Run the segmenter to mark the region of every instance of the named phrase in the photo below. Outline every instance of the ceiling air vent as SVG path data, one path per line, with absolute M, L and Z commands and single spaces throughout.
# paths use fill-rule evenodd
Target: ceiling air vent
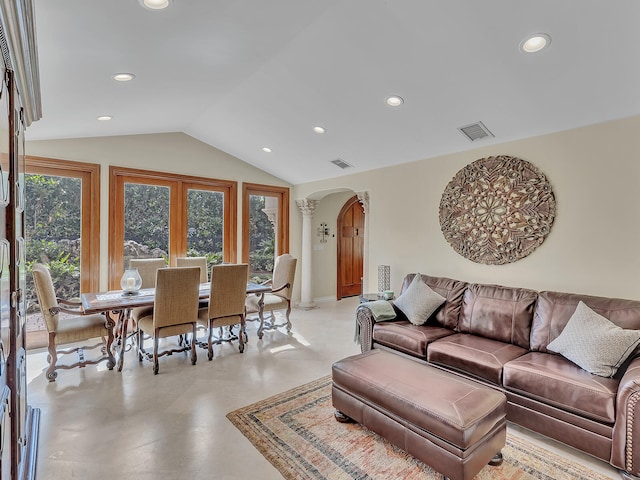
M 339 159 L 333 160 L 330 162 L 342 169 L 352 168 L 354 166 L 350 164 L 338 158 Z
M 486 127 L 482 122 L 478 122 L 471 124 L 458 128 L 459 131 L 468 138 L 472 142 L 483 138 L 490 137 L 495 137 Z

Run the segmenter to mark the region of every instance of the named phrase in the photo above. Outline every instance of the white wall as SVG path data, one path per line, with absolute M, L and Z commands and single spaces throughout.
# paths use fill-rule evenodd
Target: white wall
M 298 185 L 293 188 L 292 199 L 301 199 L 320 191 L 337 188 L 370 192 L 369 288 L 373 292 L 377 287 L 377 264 L 391 264 L 392 289 L 399 290 L 404 274 L 415 271 L 469 281 L 627 298 L 640 299 L 640 116 L 621 120 L 419 161 L 403 165 L 348 175 L 328 180 Z M 555 222 L 545 242 L 526 258 L 507 265 L 491 266 L 474 263 L 457 254 L 446 241 L 440 229 L 438 215 L 441 196 L 447 184 L 460 169 L 477 159 L 500 154 L 516 156 L 533 163 L 543 171 L 553 186 L 557 207 Z M 314 251 L 314 266 L 318 265 L 314 275 L 314 297 L 325 297 L 336 277 L 326 270 L 326 251 Z M 292 212 L 292 253 L 299 256 L 300 215 L 297 210 Z M 328 217 L 340 207 L 328 204 L 321 216 Z M 314 216 L 314 225 L 324 220 L 317 212 Z
M 374 292 L 377 287 L 377 264 L 391 264 L 392 288 L 398 290 L 405 273 L 417 271 L 471 281 L 628 298 L 640 298 L 640 203 L 636 198 L 640 189 L 640 116 L 626 119 L 474 150 L 292 187 L 290 212 L 291 222 L 290 242 L 292 255 L 301 258 L 301 214 L 294 201 L 322 191 L 344 189 L 348 191 L 323 197 L 317 209 L 313 221 L 313 245 L 320 244 L 315 232 L 321 221 L 328 222 L 334 234 L 338 211 L 353 192 L 368 191 L 370 196 L 369 265 L 371 272 L 367 289 Z M 556 218 L 550 234 L 542 245 L 529 256 L 512 264 L 493 266 L 476 264 L 457 254 L 444 239 L 438 222 L 438 207 L 444 188 L 458 170 L 477 159 L 498 154 L 517 156 L 533 163 L 543 171 L 553 186 L 557 204 Z M 106 288 L 108 220 L 108 164 L 233 180 L 287 186 L 286 182 L 181 133 L 27 142 L 28 155 L 102 164 L 101 203 L 101 285 Z M 313 251 L 314 285 L 313 298 L 334 297 L 336 286 L 335 239 L 331 237 L 323 249 Z M 293 296 L 300 297 L 299 266 Z
M 238 185 L 238 212 L 241 212 L 242 200 L 242 182 L 257 183 L 289 187 L 288 183 L 183 133 L 164 133 L 139 135 L 36 141 L 26 142 L 26 154 L 33 156 L 101 164 L 100 224 L 101 236 L 100 250 L 101 266 L 101 289 L 107 289 L 108 259 L 108 219 L 109 169 L 110 165 L 237 181 Z M 241 232 L 242 222 L 238 217 L 238 252 L 241 252 Z

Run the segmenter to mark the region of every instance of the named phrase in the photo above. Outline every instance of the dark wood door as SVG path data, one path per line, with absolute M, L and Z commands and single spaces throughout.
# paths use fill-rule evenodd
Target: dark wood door
M 12 93 L 10 100 L 10 124 L 12 136 L 10 152 L 9 191 L 11 208 L 7 211 L 7 231 L 9 239 L 10 265 L 11 310 L 12 348 L 14 354 L 10 358 L 14 361 L 8 371 L 10 384 L 13 390 L 10 404 L 13 436 L 12 441 L 14 448 L 12 463 L 13 471 L 12 478 L 24 478 L 27 459 L 30 449 L 27 417 L 30 413 L 27 403 L 27 390 L 26 341 L 25 337 L 26 321 L 25 289 L 26 285 L 26 240 L 24 235 L 25 169 L 23 113 L 15 83 L 15 75 L 9 76 Z
M 357 197 L 353 196 L 344 205 L 337 219 L 338 240 L 337 247 L 337 299 L 358 295 L 362 292 L 363 259 L 364 241 L 364 211 Z
M 27 403 L 27 377 L 25 339 L 26 315 L 25 300 L 26 266 L 26 247 L 24 233 L 24 213 L 25 191 L 24 118 L 12 71 L 5 69 L 0 90 L 0 163 L 2 171 L 0 177 L 0 305 L 2 334 L 0 338 L 0 397 L 2 401 L 0 408 L 0 465 L 1 479 L 28 480 L 35 477 L 39 413 L 39 409 L 32 409 Z
M 13 358 L 11 331 L 10 325 L 11 321 L 10 252 L 9 232 L 7 230 L 7 225 L 11 204 L 9 194 L 10 151 L 11 138 L 9 117 L 10 111 L 7 72 L 3 65 L 1 69 L 0 100 L 0 316 L 1 326 L 0 349 L 0 397 L 2 402 L 0 406 L 0 469 L 2 473 L 2 480 L 11 479 L 11 457 L 12 453 L 11 442 L 12 430 L 11 426 L 10 405 L 12 397 L 9 381 L 8 369 L 11 364 L 10 359 Z
M 40 107 L 37 62 L 31 0 L 16 0 L 11 7 L 0 6 L 0 111 L 0 361 L 0 480 L 30 480 L 35 479 L 39 415 L 39 409 L 32 409 L 27 403 L 27 390 L 25 336 L 25 307 L 26 259 L 24 227 L 25 185 L 25 113 L 21 100 L 29 106 L 29 118 L 33 121 L 40 119 Z M 16 74 L 12 68 L 18 66 L 25 67 L 16 69 L 25 74 L 20 79 L 25 91 L 18 93 Z M 7 25 L 16 31 L 6 31 Z

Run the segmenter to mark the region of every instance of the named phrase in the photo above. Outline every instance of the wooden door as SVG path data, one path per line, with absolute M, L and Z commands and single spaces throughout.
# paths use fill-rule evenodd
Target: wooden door
M 364 236 L 364 211 L 357 197 L 353 196 L 345 204 L 341 210 L 337 220 L 338 241 L 337 246 L 337 299 L 362 294 Z
M 23 109 L 20 104 L 12 71 L 5 69 L 1 84 L 0 111 L 0 162 L 1 168 L 0 184 L 0 305 L 2 334 L 0 340 L 0 397 L 3 401 L 0 406 L 1 438 L 0 467 L 1 479 L 26 480 L 34 478 L 39 418 L 39 410 L 31 408 L 27 403 L 27 379 L 25 337 L 26 317 L 25 299 L 26 267 L 26 247 L 24 235 L 25 170 Z
M 10 100 L 10 116 L 11 138 L 9 182 L 9 192 L 12 207 L 6 212 L 7 228 L 10 250 L 10 284 L 12 299 L 10 324 L 12 331 L 11 336 L 14 362 L 8 370 L 10 384 L 13 391 L 10 404 L 12 423 L 12 444 L 14 448 L 12 463 L 13 469 L 13 478 L 24 478 L 29 447 L 28 432 L 27 380 L 26 355 L 26 309 L 24 292 L 26 287 L 26 241 L 24 235 L 25 170 L 23 114 L 15 84 L 15 78 L 13 74 L 9 76 L 12 93 Z
M 11 205 L 9 194 L 10 151 L 10 141 L 11 137 L 9 119 L 10 111 L 7 72 L 3 65 L 1 70 L 0 99 L 0 316 L 1 326 L 0 349 L 0 396 L 1 400 L 0 411 L 0 470 L 2 474 L 2 480 L 11 479 L 11 457 L 12 453 L 10 404 L 12 396 L 9 382 L 8 368 L 11 364 L 8 360 L 13 357 L 10 325 L 11 321 L 10 253 L 9 234 L 7 230 L 7 219 Z
M 40 119 L 39 86 L 37 68 L 37 54 L 35 44 L 33 9 L 31 0 L 16 0 L 9 6 L 0 1 L 0 119 L 0 329 L 0 480 L 31 480 L 35 478 L 39 415 L 39 409 L 32 409 L 27 403 L 27 391 L 25 333 L 26 311 L 25 306 L 26 258 L 24 229 L 25 183 L 25 158 L 24 149 L 25 113 L 18 90 L 14 68 L 18 65 L 24 67 L 16 69 L 25 74 L 20 78 L 24 87 L 22 100 L 29 104 L 29 118 L 33 121 Z M 12 34 L 4 29 L 8 26 L 16 28 Z M 12 43 L 18 38 L 19 45 Z

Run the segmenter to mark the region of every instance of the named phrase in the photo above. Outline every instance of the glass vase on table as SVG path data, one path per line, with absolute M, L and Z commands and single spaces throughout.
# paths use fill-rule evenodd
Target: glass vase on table
M 142 285 L 142 279 L 136 267 L 131 269 L 126 269 L 122 277 L 120 282 L 121 288 L 123 292 L 123 296 L 137 295 Z

